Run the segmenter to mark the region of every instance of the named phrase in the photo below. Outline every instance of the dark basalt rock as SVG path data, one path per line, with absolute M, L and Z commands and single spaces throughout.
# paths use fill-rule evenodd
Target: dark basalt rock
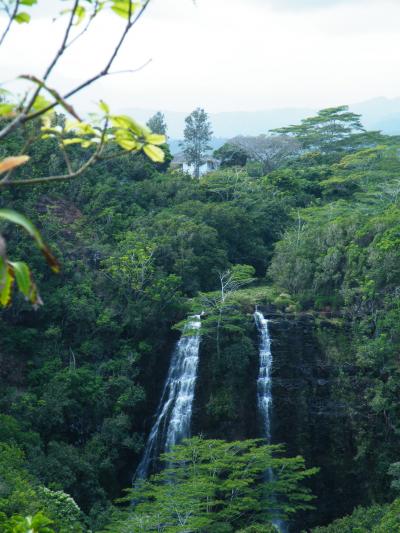
M 256 387 L 258 371 L 258 345 L 255 325 L 251 315 L 242 317 L 248 335 L 236 334 L 221 334 L 221 350 L 217 355 L 214 338 L 206 336 L 202 337 L 200 348 L 200 355 L 192 419 L 192 435 L 202 434 L 205 438 L 220 438 L 228 440 L 237 440 L 258 437 L 257 396 Z
M 317 324 L 312 314 L 278 316 L 265 314 L 270 320 L 270 333 L 272 341 L 273 367 L 273 389 L 272 436 L 273 443 L 284 443 L 289 456 L 302 455 L 305 459 L 308 466 L 316 466 L 320 468 L 320 473 L 310 481 L 310 486 L 317 497 L 315 511 L 300 514 L 292 527 L 292 531 L 299 531 L 303 528 L 318 524 L 328 523 L 335 518 L 351 512 L 355 505 L 361 503 L 358 491 L 353 491 L 357 484 L 357 474 L 353 472 L 353 458 L 355 453 L 347 407 L 338 398 L 335 392 L 338 385 L 338 374 L 337 361 L 331 358 L 331 343 L 336 351 L 349 351 L 349 342 L 344 332 L 335 327 L 328 321 Z M 321 331 L 328 342 L 325 346 L 321 341 Z
M 308 483 L 317 498 L 315 502 L 316 510 L 299 514 L 290 527 L 291 533 L 295 533 L 312 526 L 326 524 L 338 517 L 350 513 L 354 507 L 365 502 L 362 492 L 354 489 L 360 485 L 360 466 L 355 467 L 353 459 L 356 454 L 348 405 L 343 400 L 343 395 L 339 394 L 343 370 L 348 374 L 351 370 L 351 344 L 345 328 L 332 322 L 328 317 L 317 318 L 309 313 L 285 313 L 273 306 L 258 306 L 266 318 L 270 319 L 269 327 L 273 358 L 273 380 L 272 443 L 285 443 L 288 456 L 303 455 L 308 466 L 317 466 L 321 471 Z M 243 318 L 248 322 L 247 333 L 250 341 L 247 346 L 242 341 L 243 351 L 239 366 L 237 357 L 235 340 L 229 339 L 224 346 L 224 361 L 217 361 L 214 344 L 207 338 L 202 341 L 199 370 L 192 424 L 193 434 L 202 434 L 206 437 L 229 439 L 261 437 L 261 427 L 257 416 L 256 393 L 256 382 L 258 374 L 258 337 L 256 328 L 251 326 L 252 318 L 250 314 Z M 209 409 L 216 395 L 224 399 L 226 405 L 221 405 L 221 416 Z M 229 360 L 230 348 L 234 362 Z

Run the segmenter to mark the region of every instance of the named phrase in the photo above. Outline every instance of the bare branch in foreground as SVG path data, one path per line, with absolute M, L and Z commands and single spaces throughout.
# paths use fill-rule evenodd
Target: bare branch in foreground
M 20 2 L 20 0 L 16 0 L 14 8 L 12 12 L 8 12 L 7 6 L 2 2 L 8 15 L 9 15 L 9 20 L 7 25 L 3 33 L 0 38 L 0 46 L 2 45 L 9 31 L 17 13 L 19 8 Z
M 95 75 L 89 78 L 65 94 L 61 99 L 64 101 L 91 85 L 103 77 L 114 74 L 110 70 L 129 32 L 143 14 L 151 0 L 146 0 L 139 12 L 134 18 L 133 13 L 133 1 L 131 0 L 129 10 L 127 22 L 123 31 L 104 68 Z M 42 109 L 34 112 L 30 112 L 38 95 L 43 87 L 43 85 L 36 89 L 33 95 L 20 113 L 0 131 L 0 139 L 4 138 L 13 131 L 20 125 L 43 115 L 61 103 L 58 99 Z M 43 79 L 44 83 L 65 51 L 73 42 L 68 43 L 68 39 L 71 29 L 76 10 L 79 4 L 79 0 L 75 1 L 62 43 L 54 58 L 46 70 Z

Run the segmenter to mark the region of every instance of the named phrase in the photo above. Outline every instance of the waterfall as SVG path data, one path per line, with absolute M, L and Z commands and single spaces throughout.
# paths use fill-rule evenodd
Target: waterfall
M 272 363 L 271 342 L 268 327 L 268 321 L 258 310 L 254 314 L 256 325 L 260 336 L 259 349 L 259 372 L 257 382 L 257 394 L 258 408 L 263 424 L 263 435 L 269 444 L 271 440 L 271 419 L 272 397 L 272 386 L 271 375 Z
M 201 318 L 199 314 L 189 318 L 182 335 L 175 348 L 172 357 L 166 381 L 156 415 L 156 420 L 149 435 L 143 457 L 136 471 L 135 479 L 145 479 L 151 470 L 151 466 L 155 463 L 160 453 L 169 451 L 173 445 L 179 443 L 182 439 L 190 437 L 191 418 L 199 355 Z
M 269 445 L 271 442 L 271 422 L 272 400 L 272 383 L 271 374 L 273 359 L 271 349 L 271 342 L 268 325 L 268 320 L 264 318 L 263 314 L 256 310 L 254 314 L 254 318 L 259 335 L 259 372 L 257 382 L 257 397 L 258 409 L 262 422 L 263 435 L 266 439 Z M 274 519 L 272 523 L 280 533 L 287 533 L 287 526 L 282 520 Z M 266 476 L 269 481 L 273 481 L 273 474 L 272 469 L 268 469 Z

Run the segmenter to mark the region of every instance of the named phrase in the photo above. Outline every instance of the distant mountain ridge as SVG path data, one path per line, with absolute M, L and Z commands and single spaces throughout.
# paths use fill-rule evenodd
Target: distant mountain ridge
M 209 113 L 215 138 L 212 143 L 214 148 L 218 148 L 224 140 L 240 134 L 247 135 L 256 135 L 267 132 L 271 129 L 297 123 L 302 119 L 314 114 L 319 110 L 315 108 L 293 108 L 288 107 L 267 110 Z M 381 130 L 385 133 L 392 134 L 400 134 L 400 98 L 377 97 L 366 101 L 350 105 L 350 110 L 362 115 L 362 122 L 368 130 Z M 160 110 L 165 114 L 172 152 L 175 153 L 180 150 L 178 142 L 183 136 L 184 122 L 185 118 L 191 111 L 183 112 Z M 140 121 L 144 123 L 158 110 L 132 108 L 120 110 L 121 112 L 130 114 Z
M 212 126 L 213 133 L 216 138 L 230 138 L 240 134 L 247 135 L 257 135 L 263 133 L 267 133 L 269 129 L 275 128 L 297 122 L 315 112 L 315 109 L 305 109 L 288 108 L 286 109 L 274 109 L 270 110 L 208 113 Z M 180 140 L 183 136 L 184 125 L 185 117 L 192 111 L 184 112 L 169 111 L 161 110 L 164 113 L 168 127 L 168 135 L 172 138 Z M 144 123 L 159 110 L 153 110 L 134 108 L 120 110 L 120 112 L 132 115 L 140 122 Z
M 177 139 L 170 137 L 169 136 L 168 142 L 171 152 L 174 155 L 182 151 L 181 143 L 181 139 Z M 210 142 L 209 144 L 211 148 L 211 152 L 221 147 L 228 139 L 228 137 L 225 138 L 221 137 L 213 137 Z

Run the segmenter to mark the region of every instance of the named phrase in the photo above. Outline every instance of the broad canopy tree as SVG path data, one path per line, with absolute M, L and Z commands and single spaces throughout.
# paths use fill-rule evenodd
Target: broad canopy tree
M 303 482 L 319 470 L 315 468 L 307 469 L 302 457 L 282 458 L 283 447 L 267 445 L 261 440 L 252 440 L 228 442 L 221 440 L 204 440 L 198 436 L 184 441 L 162 456 L 166 468 L 148 481 L 141 481 L 130 491 L 127 501 L 135 501 L 134 510 L 118 523 L 113 523 L 110 530 L 114 533 L 160 531 L 167 533 L 190 532 L 220 532 L 229 533 L 254 524 L 269 529 L 271 521 L 279 517 L 284 519 L 299 510 L 311 509 L 313 497 Z M 272 479 L 267 474 L 268 470 L 274 472 Z
M 361 115 L 350 112 L 348 106 L 338 106 L 338 107 L 322 109 L 318 112 L 316 116 L 303 119 L 299 125 L 292 125 L 271 130 L 274 133 L 294 137 L 300 144 L 303 149 L 308 150 L 312 150 L 330 153 L 330 152 L 341 151 L 348 149 L 349 141 L 349 137 L 362 133 L 365 131 L 360 120 Z
M 241 167 L 245 166 L 248 158 L 247 152 L 237 145 L 233 144 L 229 141 L 219 148 L 214 151 L 214 156 L 221 161 L 221 168 L 227 168 L 235 166 Z

